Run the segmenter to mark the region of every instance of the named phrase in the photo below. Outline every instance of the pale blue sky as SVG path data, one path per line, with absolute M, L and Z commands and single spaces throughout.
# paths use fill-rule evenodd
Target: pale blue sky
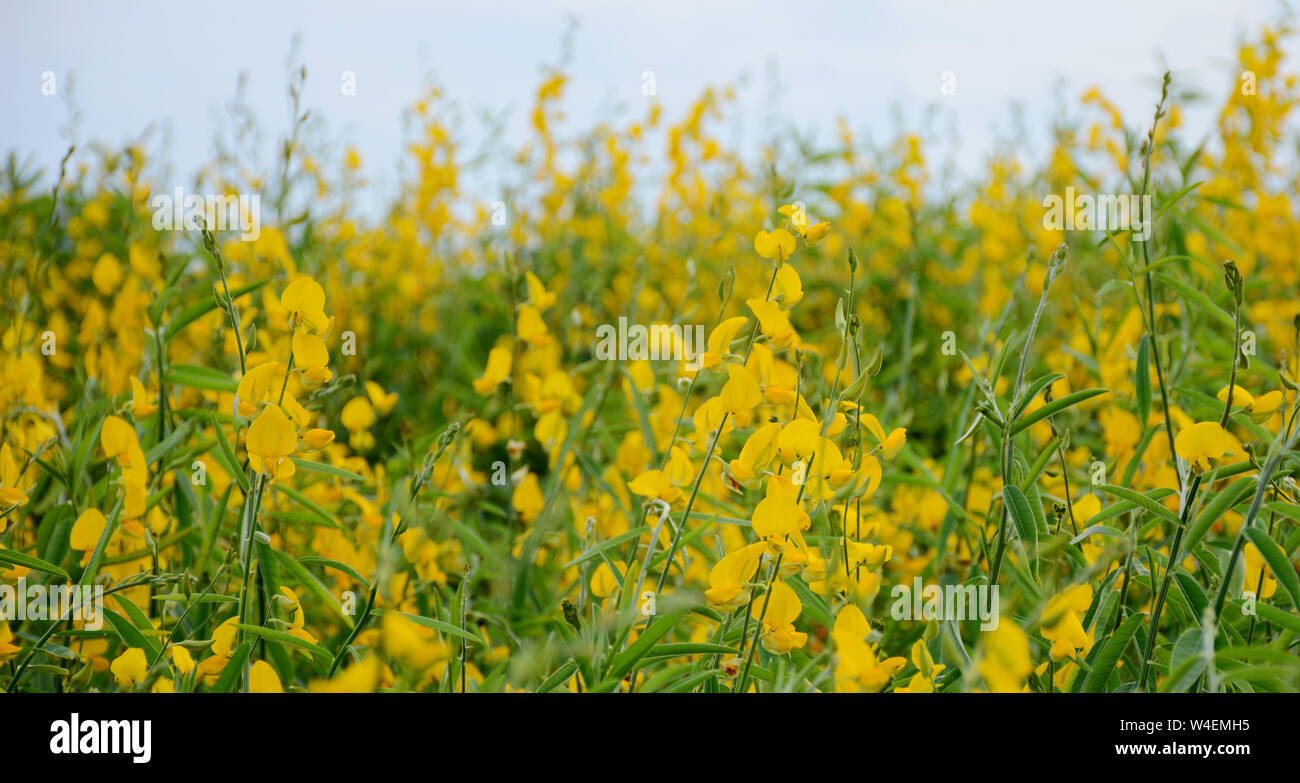
M 301 33 L 301 59 L 309 71 L 304 103 L 325 120 L 330 141 L 359 147 L 377 193 L 394 184 L 401 137 L 400 113 L 431 79 L 447 90 L 472 119 L 464 127 L 473 141 L 478 110 L 506 111 L 511 138 L 522 135 L 542 64 L 556 61 L 569 16 L 578 18 L 570 70 L 574 80 L 565 106 L 575 127 L 621 106 L 641 114 L 641 74 L 655 71 L 658 98 L 675 119 L 706 85 L 732 84 L 744 75 L 740 119 L 722 137 L 749 146 L 766 134 L 774 115 L 829 139 L 839 114 L 879 141 L 892 137 L 900 111 L 909 127 L 916 125 L 928 105 L 940 106 L 941 128 L 956 128 L 960 137 L 959 165 L 973 173 L 999 133 L 1010 131 L 1013 101 L 1026 106 L 1025 123 L 1041 132 L 1062 95 L 1074 101 L 1087 86 L 1099 84 L 1131 118 L 1148 116 L 1161 69 L 1172 67 L 1181 82 L 1208 87 L 1217 98 L 1237 78 L 1228 65 L 1242 34 L 1278 17 L 1279 2 L 1188 0 L 1169 4 L 1108 0 L 1079 3 L 943 1 L 847 3 L 648 0 L 637 2 L 420 2 L 396 0 L 373 2 L 96 2 L 0 0 L 0 151 L 18 150 L 51 171 L 66 148 L 68 77 L 81 115 L 77 141 L 124 142 L 154 122 L 166 129 L 167 155 L 182 182 L 212 153 L 213 136 L 241 72 L 248 75 L 247 98 L 264 133 L 263 162 L 272 159 L 271 140 L 287 126 L 285 61 L 293 32 Z M 1188 114 L 1190 130 L 1205 133 L 1213 117 L 1205 110 Z M 41 96 L 41 73 L 58 75 L 59 98 Z M 957 76 L 957 96 L 940 95 L 940 75 L 948 70 Z M 357 95 L 340 95 L 341 72 L 356 73 Z M 782 87 L 775 105 L 771 104 L 773 73 Z

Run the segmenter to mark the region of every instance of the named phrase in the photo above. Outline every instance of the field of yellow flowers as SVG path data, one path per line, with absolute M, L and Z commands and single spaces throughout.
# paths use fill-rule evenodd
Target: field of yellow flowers
M 248 233 L 213 221 L 214 211 L 161 208 L 172 188 L 143 147 L 80 149 L 42 174 L 10 157 L 0 184 L 0 686 L 7 692 L 467 692 L 949 692 L 1294 691 L 1300 689 L 1300 491 L 1296 488 L 1300 363 L 1300 177 L 1288 135 L 1300 88 L 1282 67 L 1286 30 L 1264 30 L 1236 53 L 1242 79 L 1222 88 L 1215 134 L 1205 141 L 1181 134 L 1181 85 L 1167 76 L 1145 117 L 1122 117 L 1100 87 L 1080 96 L 1080 127 L 1059 127 L 1047 159 L 994 156 L 978 180 L 941 199 L 921 136 L 872 148 L 844 129 L 833 148 L 742 157 L 718 133 L 733 96 L 710 89 L 679 119 L 661 111 L 560 136 L 567 77 L 553 70 L 534 93 L 529 140 L 511 153 L 512 182 L 495 201 L 462 186 L 470 160 L 433 89 L 411 108 L 410 175 L 380 220 L 363 219 L 349 205 L 364 170 L 355 153 L 328 160 L 293 132 L 269 173 L 254 174 L 232 155 L 205 169 L 201 188 L 219 195 L 261 194 L 260 226 Z

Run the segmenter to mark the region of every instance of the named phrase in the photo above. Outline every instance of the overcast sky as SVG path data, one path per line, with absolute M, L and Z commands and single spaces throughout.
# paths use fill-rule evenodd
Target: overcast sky
M 358 146 L 377 192 L 393 185 L 401 137 L 400 114 L 432 79 L 470 112 L 506 110 L 511 139 L 523 134 L 542 64 L 556 62 L 569 17 L 576 17 L 566 109 L 575 127 L 620 105 L 631 115 L 643 111 L 642 73 L 654 71 L 656 94 L 673 119 L 706 87 L 743 81 L 740 122 L 723 138 L 747 145 L 764 137 L 765 120 L 775 115 L 829 140 L 837 115 L 881 141 L 892 136 L 898 112 L 913 126 L 929 105 L 940 105 L 944 127 L 958 130 L 962 170 L 974 172 L 998 135 L 1011 129 L 1011 104 L 1023 105 L 1027 124 L 1042 130 L 1062 97 L 1075 101 L 1086 87 L 1100 85 L 1129 118 L 1148 117 L 1162 69 L 1172 67 L 1180 83 L 1201 85 L 1219 97 L 1237 78 L 1230 59 L 1243 35 L 1279 17 L 1280 3 L 1243 0 L 1185 0 L 1167 4 L 1113 0 L 1073 3 L 918 0 L 905 2 L 754 2 L 690 0 L 642 0 L 638 2 L 561 2 L 550 0 L 443 2 L 93 2 L 0 0 L 0 150 L 30 155 L 49 172 L 67 147 L 69 78 L 80 117 L 77 142 L 132 140 L 153 122 L 166 129 L 167 157 L 185 177 L 212 154 L 214 132 L 242 71 L 248 76 L 247 97 L 264 132 L 279 135 L 287 125 L 285 62 L 294 32 L 301 33 L 301 59 L 309 71 L 304 102 L 324 120 L 332 142 Z M 1192 131 L 1208 131 L 1212 117 L 1208 109 L 1187 115 Z M 56 74 L 58 97 L 42 96 L 42 73 Z M 356 96 L 341 95 L 342 72 L 356 73 Z M 957 95 L 941 95 L 941 74 L 956 75 Z M 783 89 L 772 106 L 773 73 Z M 267 139 L 263 161 L 274 154 Z

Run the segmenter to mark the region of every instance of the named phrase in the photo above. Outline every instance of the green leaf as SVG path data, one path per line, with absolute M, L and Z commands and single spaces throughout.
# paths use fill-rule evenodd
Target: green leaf
M 609 692 L 614 690 L 621 681 L 641 659 L 647 655 L 658 640 L 668 633 L 687 612 L 687 609 L 680 609 L 670 614 L 660 617 L 644 630 L 635 643 L 614 657 L 603 681 L 589 690 L 596 692 Z
M 1263 602 L 1257 602 L 1256 609 L 1258 616 L 1265 621 L 1279 625 L 1300 636 L 1300 616 L 1288 612 Z
M 1073 393 L 1045 405 L 1015 421 L 1011 428 L 1011 435 L 1016 435 L 1038 422 L 1061 411 L 1102 394 L 1109 393 L 1109 389 L 1101 388 L 1094 388 Z
M 225 392 L 236 392 L 239 383 L 227 373 L 203 367 L 187 365 L 170 365 L 167 370 L 165 377 L 167 383 L 203 390 Z
M 305 470 L 334 476 L 365 484 L 370 482 L 365 477 L 347 470 L 323 463 L 293 457 L 292 461 L 296 467 Z
M 1138 350 L 1135 379 L 1137 408 L 1141 425 L 1144 427 L 1149 417 L 1152 401 L 1152 391 L 1150 382 L 1149 359 L 1149 338 L 1144 334 L 1141 339 Z
M 324 661 L 332 661 L 333 655 L 328 650 L 318 645 L 287 633 L 255 625 L 236 623 L 235 627 L 266 639 L 297 648 L 316 656 Z
M 1092 525 L 1079 532 L 1079 534 L 1070 540 L 1069 544 L 1076 544 L 1086 539 L 1092 535 L 1100 535 L 1111 538 L 1123 539 L 1127 537 L 1124 532 L 1112 527 L 1098 524 L 1099 525 Z
M 1196 305 L 1197 309 L 1201 309 L 1214 317 L 1224 325 L 1230 328 L 1234 326 L 1233 316 L 1216 304 L 1205 294 L 1186 283 L 1162 273 L 1156 273 L 1155 277 L 1160 281 L 1178 292 L 1192 304 Z
M 1171 653 L 1170 673 L 1160 688 L 1160 692 L 1185 692 L 1205 670 L 1206 662 L 1200 653 L 1202 638 L 1201 628 L 1190 628 L 1179 637 Z
M 1110 494 L 1119 497 L 1156 515 L 1177 526 L 1181 524 L 1180 518 L 1166 507 L 1146 495 L 1127 488 L 1106 484 L 1096 486 L 1097 488 Z
M 673 658 L 694 655 L 716 654 L 739 655 L 742 651 L 731 646 L 709 643 L 665 643 L 654 648 L 647 658 Z
M 109 609 L 106 608 L 102 610 L 105 617 L 126 646 L 142 649 L 145 653 L 147 660 L 153 660 L 158 654 L 157 645 L 147 639 L 139 629 L 124 617 Z
M 1037 379 L 1025 389 L 1012 409 L 1010 418 L 1014 419 L 1018 418 L 1028 404 L 1049 385 L 1066 376 L 1060 373 L 1051 373 Z
M 1231 508 L 1244 501 L 1255 489 L 1256 478 L 1252 477 L 1243 477 L 1234 482 L 1226 488 L 1214 495 L 1213 499 L 1206 503 L 1201 512 L 1188 528 L 1185 551 L 1191 552 L 1215 522 Z
M 167 593 L 152 596 L 154 601 L 179 603 L 187 605 L 203 603 L 214 603 L 237 604 L 239 600 L 237 596 L 233 596 L 211 593 L 204 595 L 196 594 L 188 597 L 181 593 Z
M 7 563 L 54 575 L 65 581 L 69 581 L 70 577 L 62 568 L 39 558 L 9 549 L 0 549 L 0 562 Z
M 1146 618 L 1145 613 L 1137 613 L 1127 619 L 1106 641 L 1085 682 L 1084 692 L 1095 693 L 1103 692 L 1112 673 L 1119 659 L 1139 628 Z
M 1029 502 L 1023 492 L 1014 485 L 1008 484 L 1002 490 L 1003 500 L 1012 519 L 1018 534 L 1028 550 L 1032 544 L 1032 558 L 1036 563 L 1038 555 L 1038 529 Z
M 570 660 L 563 665 L 542 683 L 537 689 L 536 693 L 547 693 L 557 688 L 567 682 L 576 672 L 578 668 L 578 664 L 574 661 Z
M 1175 570 L 1174 575 L 1181 591 L 1194 611 L 1194 615 L 1199 618 L 1209 604 L 1209 599 L 1204 589 L 1190 574 Z
M 479 636 L 471 631 L 466 630 L 450 623 L 422 616 L 389 609 L 375 608 L 371 613 L 378 618 L 389 613 L 400 615 L 419 625 L 430 628 L 449 635 L 464 639 L 482 646 L 487 646 L 487 642 Z
M 1252 525 L 1244 529 L 1244 534 L 1249 541 L 1254 544 L 1262 555 L 1276 578 L 1286 589 L 1290 595 L 1294 606 L 1300 609 L 1300 580 L 1288 557 L 1263 528 Z
M 354 625 L 353 617 L 344 612 L 338 600 L 329 589 L 324 586 L 316 576 L 297 560 L 284 552 L 273 550 L 275 556 L 283 567 L 297 579 L 299 584 L 306 588 L 333 612 L 350 628 Z
M 608 550 L 613 549 L 630 540 L 653 530 L 648 526 L 641 526 L 602 542 L 587 550 L 582 554 L 564 565 L 566 569 L 595 557 L 599 557 Z
M 298 558 L 300 563 L 310 566 L 317 565 L 331 568 L 342 572 L 364 585 L 368 585 L 368 581 L 357 571 L 352 567 L 339 561 L 327 558 L 312 556 L 306 556 Z

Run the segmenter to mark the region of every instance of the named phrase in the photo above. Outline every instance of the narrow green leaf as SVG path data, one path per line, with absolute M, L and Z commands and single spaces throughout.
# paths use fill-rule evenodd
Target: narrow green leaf
M 1180 524 L 1181 520 L 1175 513 L 1146 495 L 1127 488 L 1106 484 L 1096 486 L 1097 488 L 1110 494 L 1121 498 L 1154 514 L 1163 518 L 1176 526 Z
M 1084 688 L 1084 692 L 1095 693 L 1104 691 L 1107 683 L 1125 649 L 1132 640 L 1140 625 L 1145 621 L 1146 616 L 1143 612 L 1131 616 L 1107 639 L 1086 680 Z
M 1140 423 L 1144 428 L 1149 417 L 1152 401 L 1152 390 L 1150 382 L 1149 359 L 1149 343 L 1148 336 L 1144 334 L 1141 338 L 1138 350 L 1135 374 L 1136 400 Z
M 65 581 L 69 581 L 70 577 L 62 568 L 39 558 L 24 553 L 9 549 L 0 549 L 0 562 L 7 563 L 54 575 Z
M 371 614 L 379 618 L 388 613 L 398 614 L 415 623 L 458 638 L 462 638 L 482 646 L 486 646 L 487 642 L 479 636 L 471 631 L 461 629 L 460 627 L 443 621 L 418 615 L 387 609 L 375 608 Z
M 255 625 L 236 623 L 235 627 L 268 640 L 291 646 L 309 653 L 327 662 L 332 660 L 333 656 L 329 651 L 317 644 L 312 643 L 287 633 Z
M 542 683 L 537 689 L 536 693 L 547 693 L 559 687 L 568 681 L 576 672 L 578 668 L 578 664 L 574 661 L 570 660 L 563 665 Z
M 370 482 L 366 478 L 356 473 L 324 463 L 293 457 L 292 461 L 296 467 L 304 470 L 326 474 L 365 484 Z
M 1014 485 L 1008 484 L 1002 490 L 1003 500 L 1019 535 L 1027 550 L 1036 563 L 1037 558 L 1038 540 L 1038 530 L 1029 502 L 1021 490 Z
M 1011 435 L 1017 435 L 1037 422 L 1098 395 L 1109 393 L 1109 389 L 1095 388 L 1080 391 L 1046 404 L 1034 411 L 1025 415 L 1017 420 L 1011 427 Z

